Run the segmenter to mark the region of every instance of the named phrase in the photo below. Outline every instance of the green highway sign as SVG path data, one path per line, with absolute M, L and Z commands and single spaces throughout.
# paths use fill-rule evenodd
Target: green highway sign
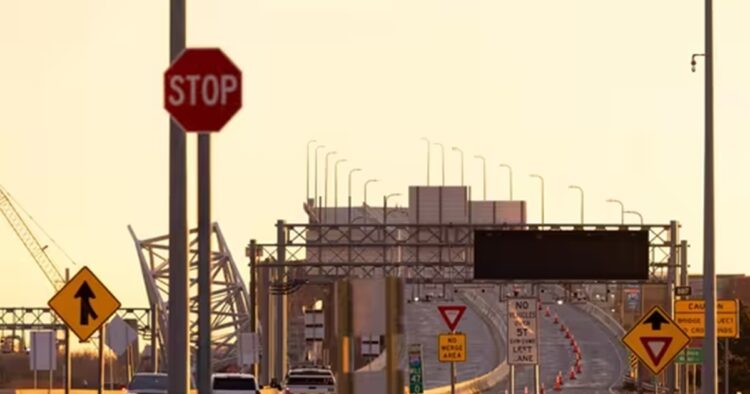
M 703 348 L 687 348 L 686 350 L 678 354 L 676 358 L 676 364 L 703 364 Z
M 422 356 L 422 344 L 410 344 L 408 351 L 409 379 L 409 394 L 420 394 L 424 393 L 423 375 Z

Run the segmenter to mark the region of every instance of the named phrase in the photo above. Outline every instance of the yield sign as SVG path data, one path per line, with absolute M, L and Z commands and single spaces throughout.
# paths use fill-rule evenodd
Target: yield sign
M 464 313 L 467 307 L 463 305 L 452 305 L 450 306 L 438 306 L 438 309 L 444 321 L 448 327 L 451 332 L 454 332 Z
M 643 364 L 655 374 L 659 374 L 690 342 L 689 336 L 659 307 L 655 306 L 638 321 L 622 339 L 623 343 L 640 359 Z

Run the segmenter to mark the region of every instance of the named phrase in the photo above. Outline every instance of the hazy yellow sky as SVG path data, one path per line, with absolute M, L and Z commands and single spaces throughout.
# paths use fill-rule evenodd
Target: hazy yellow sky
M 515 197 L 529 200 L 529 220 L 539 221 L 539 184 L 527 174 L 538 173 L 546 176 L 546 222 L 578 221 L 578 194 L 566 187 L 573 183 L 585 188 L 587 221 L 619 222 L 619 207 L 604 200 L 617 197 L 652 223 L 680 220 L 683 236 L 693 244 L 689 257 L 694 269 L 701 266 L 703 73 L 690 73 L 690 55 L 703 50 L 702 0 L 494 0 L 188 0 L 188 46 L 220 46 L 244 72 L 244 108 L 214 140 L 214 212 L 244 273 L 244 246 L 250 238 L 273 241 L 275 219 L 303 220 L 301 206 L 305 193 L 305 141 L 316 138 L 365 171 L 355 176 L 354 201 L 361 201 L 361 183 L 366 176 L 383 180 L 370 188 L 372 199 L 424 181 L 425 149 L 421 136 L 446 144 L 447 182 L 458 183 L 458 156 L 448 149 L 455 144 L 466 151 L 466 179 L 476 196 L 481 194 L 481 166 L 474 154 L 488 157 L 489 198 L 507 198 L 507 178 L 498 163 L 513 164 Z M 0 181 L 76 260 L 89 266 L 127 306 L 144 305 L 146 298 L 127 224 L 145 238 L 168 231 L 168 116 L 162 107 L 162 74 L 168 66 L 168 1 L 1 0 L 0 5 L 0 109 Z M 717 262 L 719 272 L 749 272 L 745 248 L 750 188 L 747 183 L 750 112 L 749 1 L 716 1 Z M 0 305 L 44 305 L 53 291 L 4 220 L 0 222 Z M 439 152 L 433 149 L 433 183 L 439 180 Z M 194 164 L 191 160 L 191 200 L 194 204 Z M 191 136 L 190 157 L 196 154 Z

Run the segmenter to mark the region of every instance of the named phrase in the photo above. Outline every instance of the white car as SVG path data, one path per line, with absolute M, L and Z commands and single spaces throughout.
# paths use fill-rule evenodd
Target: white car
M 258 385 L 254 376 L 250 374 L 230 373 L 217 373 L 212 375 L 211 382 L 212 394 L 260 394 L 261 392 L 262 386 Z
M 330 369 L 320 368 L 298 368 L 289 370 L 284 383 L 284 394 L 330 394 L 335 393 L 335 377 Z

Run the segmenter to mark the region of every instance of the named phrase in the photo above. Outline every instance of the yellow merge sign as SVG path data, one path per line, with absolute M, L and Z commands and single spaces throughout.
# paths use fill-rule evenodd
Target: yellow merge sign
M 438 339 L 438 360 L 441 362 L 466 362 L 466 336 L 462 333 L 452 333 L 450 334 L 439 334 Z
M 659 307 L 655 306 L 638 321 L 622 339 L 623 343 L 655 374 L 659 374 L 690 342 L 689 336 Z
M 705 335 L 705 301 L 701 300 L 680 300 L 675 302 L 676 321 L 681 328 L 692 338 L 703 338 Z M 727 300 L 717 300 L 717 316 L 716 325 L 718 337 L 733 338 L 739 338 L 739 312 L 738 301 L 733 299 Z
M 48 303 L 49 307 L 56 313 L 82 342 L 88 340 L 95 331 L 122 305 L 88 268 L 84 267 L 52 297 Z

